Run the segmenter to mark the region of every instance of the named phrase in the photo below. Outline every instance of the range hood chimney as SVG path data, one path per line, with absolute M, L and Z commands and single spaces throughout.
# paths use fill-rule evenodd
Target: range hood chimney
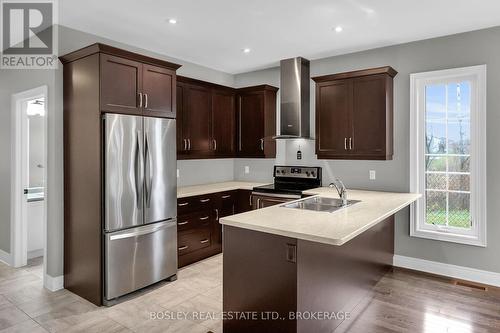
M 288 59 L 281 60 L 280 65 L 281 74 L 280 89 L 280 134 L 274 138 L 278 139 L 310 138 L 310 64 L 309 60 L 300 57 Z

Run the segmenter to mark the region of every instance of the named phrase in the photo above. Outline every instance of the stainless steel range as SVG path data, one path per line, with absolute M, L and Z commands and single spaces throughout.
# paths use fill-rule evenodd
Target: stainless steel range
M 258 209 L 302 198 L 303 196 L 302 192 L 306 190 L 316 188 L 322 186 L 322 172 L 321 167 L 287 166 L 274 166 L 274 183 L 262 186 L 254 187 L 252 194 L 252 209 Z

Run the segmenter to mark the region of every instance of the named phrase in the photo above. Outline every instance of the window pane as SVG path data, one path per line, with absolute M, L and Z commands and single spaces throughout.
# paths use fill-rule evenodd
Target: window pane
M 451 192 L 449 195 L 449 202 L 448 225 L 450 226 L 464 228 L 470 228 L 471 224 L 470 207 L 470 194 L 460 193 L 455 193 Z
M 448 132 L 448 153 L 453 154 L 470 154 L 470 123 L 462 121 L 454 121 L 448 120 L 448 124 L 447 128 Z
M 463 156 L 450 156 L 446 159 L 448 159 L 448 170 L 451 172 L 470 172 L 470 155 L 467 155 Z
M 446 171 L 446 165 L 447 157 L 437 156 L 426 156 L 426 170 L 431 171 Z
M 426 174 L 426 189 L 445 190 L 447 189 L 446 177 L 447 177 L 446 173 L 430 173 Z
M 436 121 L 432 120 L 433 121 L 427 121 L 426 126 L 426 153 L 433 154 L 444 154 L 446 151 L 446 122 L 443 120 Z
M 448 179 L 448 188 L 449 190 L 458 191 L 470 191 L 470 175 L 468 174 L 449 174 Z
M 446 205 L 446 192 L 426 191 L 426 223 L 431 224 L 442 225 L 446 225 L 447 220 Z
M 426 223 L 453 227 L 470 228 L 470 158 L 471 136 L 470 132 L 471 86 L 469 81 L 430 85 L 426 87 L 426 109 L 425 113 L 426 149 L 425 163 L 426 189 Z

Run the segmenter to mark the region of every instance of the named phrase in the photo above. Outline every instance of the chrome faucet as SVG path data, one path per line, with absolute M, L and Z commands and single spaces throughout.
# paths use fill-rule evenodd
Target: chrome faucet
M 342 206 L 347 206 L 348 204 L 347 194 L 347 190 L 344 184 L 339 178 L 335 178 L 334 182 L 330 183 L 329 186 L 331 188 L 335 188 L 337 191 L 341 200 L 342 200 Z

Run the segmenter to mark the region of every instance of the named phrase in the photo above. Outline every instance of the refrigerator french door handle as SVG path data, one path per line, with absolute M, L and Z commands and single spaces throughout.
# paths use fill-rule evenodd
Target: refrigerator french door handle
M 145 160 L 146 158 L 145 165 L 145 176 L 146 184 L 145 189 L 146 193 L 146 208 L 150 208 L 151 193 L 152 183 L 152 159 L 150 149 L 149 138 L 149 134 L 146 130 L 145 135 Z
M 143 162 L 139 159 L 139 156 L 142 156 L 140 141 L 140 131 L 136 131 L 136 144 L 134 158 L 134 174 L 136 203 L 139 208 L 141 206 L 140 197 L 141 199 L 140 190 L 140 186 L 142 185 L 142 181 L 138 178 L 140 178 L 139 172 L 140 166 L 140 164 L 138 164 Z
M 141 230 L 131 231 L 132 232 L 121 233 L 114 235 L 109 236 L 110 241 L 121 239 L 129 238 L 143 235 L 150 234 L 156 232 L 160 230 L 166 229 L 171 227 L 175 227 L 177 225 L 175 219 L 174 219 L 159 225 L 155 224 L 148 227 L 142 227 Z

